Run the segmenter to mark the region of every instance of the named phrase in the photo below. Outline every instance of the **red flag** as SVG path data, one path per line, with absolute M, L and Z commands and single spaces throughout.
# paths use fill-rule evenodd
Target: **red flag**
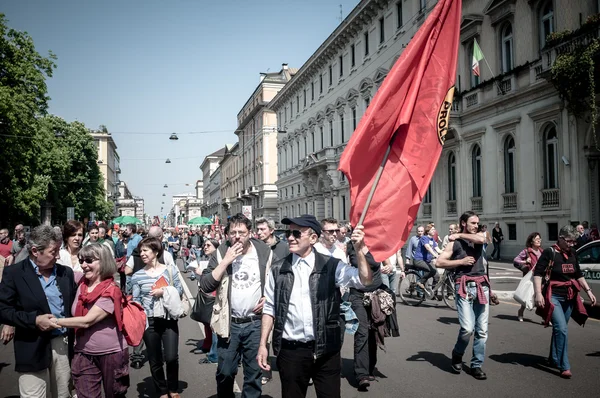
M 378 169 L 393 137 L 390 154 L 363 223 L 365 227 L 365 243 L 377 261 L 382 261 L 392 255 L 404 244 L 413 225 L 422 199 L 427 190 L 439 159 L 448 126 L 456 73 L 461 17 L 461 0 L 440 0 L 399 58 L 380 87 L 342 154 L 339 169 L 345 173 L 350 183 L 351 206 L 351 221 L 354 226 L 358 223 Z

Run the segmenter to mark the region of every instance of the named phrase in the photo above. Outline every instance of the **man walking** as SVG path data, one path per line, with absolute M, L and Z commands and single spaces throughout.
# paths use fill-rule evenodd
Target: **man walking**
M 262 392 L 261 371 L 256 360 L 260 339 L 261 315 L 263 310 L 265 278 L 270 269 L 273 255 L 271 249 L 260 240 L 251 238 L 251 221 L 242 214 L 239 213 L 229 218 L 228 231 L 229 245 L 223 244 L 212 254 L 208 264 L 199 281 L 199 288 L 206 293 L 217 291 L 214 308 L 220 310 L 212 312 L 211 327 L 218 337 L 218 362 L 216 375 L 217 387 L 217 397 L 222 398 L 234 398 L 233 387 L 241 354 L 244 374 L 244 383 L 241 397 L 248 398 L 260 397 Z
M 457 294 L 457 308 L 460 327 L 458 338 L 452 353 L 452 368 L 456 373 L 460 373 L 462 369 L 462 359 L 472 335 L 474 334 L 473 351 L 470 367 L 472 376 L 479 380 L 485 380 L 487 377 L 482 368 L 485 357 L 485 352 L 487 337 L 489 312 L 490 284 L 486 274 L 483 253 L 483 245 L 485 241 L 485 234 L 478 232 L 479 217 L 473 211 L 469 211 L 460 216 L 461 233 L 450 235 L 450 242 L 438 258 L 437 266 L 441 268 L 451 268 L 455 270 L 455 277 Z
M 449 225 L 449 230 L 448 235 L 447 235 L 443 238 L 442 245 L 441 249 L 443 250 L 447 245 L 449 242 L 449 237 L 454 234 L 458 233 L 459 231 L 458 225 L 453 223 Z
M 262 217 L 256 220 L 256 225 L 258 238 L 270 247 L 273 252 L 273 261 L 286 257 L 289 253 L 289 248 L 287 242 L 281 241 L 278 237 L 274 235 L 275 224 L 273 220 Z
M 340 230 L 336 219 L 330 218 L 326 218 L 321 221 L 321 235 L 319 241 L 314 245 L 314 249 L 318 252 L 327 256 L 331 256 L 345 263 L 348 262 L 345 251 L 339 248 L 336 244 Z
M 297 218 L 284 218 L 281 223 L 289 225 L 286 235 L 288 239 L 291 255 L 277 261 L 271 271 L 265 293 L 265 302 L 260 343 L 257 360 L 262 369 L 269 371 L 267 341 L 273 328 L 273 349 L 276 356 L 282 388 L 281 396 L 287 398 L 305 397 L 311 377 L 314 382 L 317 397 L 340 397 L 341 348 L 340 301 L 339 287 L 362 287 L 371 283 L 373 274 L 365 259 L 362 226 L 357 226 L 353 233 L 352 238 L 356 249 L 359 267 L 355 268 L 335 258 L 320 254 L 314 248 L 321 233 L 321 226 L 313 215 L 303 215 Z
M 413 262 L 413 259 L 418 247 L 420 239 L 424 234 L 424 226 L 420 224 L 417 228 L 416 234 L 409 239 L 405 257 L 406 257 L 405 262 L 406 266 L 411 266 Z
M 69 390 L 70 370 L 67 345 L 64 338 L 68 334 L 68 343 L 71 348 L 73 343 L 73 333 L 67 333 L 65 329 L 56 329 L 51 319 L 71 317 L 71 308 L 75 296 L 76 288 L 72 269 L 56 263 L 61 245 L 61 237 L 51 226 L 41 225 L 32 230 L 28 246 L 29 254 L 28 258 L 5 269 L 4 277 L 0 285 L 0 323 L 16 327 L 14 338 L 15 369 L 19 374 L 19 388 L 21 397 L 46 397 L 47 388 L 52 397 L 65 398 L 70 396 Z

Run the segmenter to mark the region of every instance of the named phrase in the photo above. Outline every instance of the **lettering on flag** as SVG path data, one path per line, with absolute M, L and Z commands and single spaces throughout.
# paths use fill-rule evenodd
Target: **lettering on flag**
M 438 120 L 437 127 L 438 137 L 441 145 L 443 146 L 445 142 L 445 138 L 449 125 L 450 115 L 453 99 L 455 88 L 453 85 L 448 91 L 440 107 L 437 120 Z

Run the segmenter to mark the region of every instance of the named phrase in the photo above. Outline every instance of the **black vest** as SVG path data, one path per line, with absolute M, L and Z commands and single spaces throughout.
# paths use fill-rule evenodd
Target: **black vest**
M 457 278 L 463 275 L 472 276 L 481 276 L 486 274 L 484 263 L 483 250 L 483 244 L 474 244 L 465 240 L 459 239 L 454 241 L 453 248 L 453 252 L 451 258 L 453 260 L 458 260 L 470 256 L 476 260 L 472 266 L 460 266 L 455 268 L 455 276 Z
M 336 285 L 335 274 L 339 259 L 323 255 L 313 250 L 315 257 L 315 262 L 313 270 L 309 278 L 311 304 L 313 316 L 313 324 L 315 340 L 314 354 L 316 358 L 332 353 L 338 352 L 341 348 L 340 304 L 341 298 L 339 289 Z M 293 253 L 275 262 L 271 268 L 275 283 L 274 299 L 275 315 L 273 334 L 273 346 L 274 354 L 278 355 L 281 348 L 282 337 L 287 316 L 291 294 L 294 283 L 294 275 L 292 269 Z

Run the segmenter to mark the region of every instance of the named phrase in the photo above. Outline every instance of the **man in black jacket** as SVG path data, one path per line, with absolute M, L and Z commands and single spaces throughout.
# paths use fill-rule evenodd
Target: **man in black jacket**
M 352 267 L 337 259 L 320 254 L 313 247 L 321 234 L 321 225 L 313 215 L 303 215 L 297 218 L 284 218 L 281 223 L 290 225 L 286 233 L 291 254 L 273 264 L 265 291 L 260 347 L 257 356 L 257 361 L 263 370 L 269 371 L 267 341 L 273 328 L 273 347 L 281 380 L 282 397 L 291 398 L 305 397 L 310 379 L 314 381 L 317 397 L 339 397 L 341 388 L 340 380 L 341 364 L 340 356 L 341 342 L 340 307 L 341 300 L 339 287 L 363 287 L 371 283 L 373 275 L 365 257 L 362 226 L 358 226 L 354 231 L 352 237 L 357 254 L 358 268 Z
M 72 353 L 73 335 L 64 329 L 56 329 L 52 319 L 71 316 L 71 309 L 76 291 L 73 272 L 71 268 L 56 264 L 61 243 L 61 237 L 49 226 L 38 226 L 31 232 L 29 244 L 29 258 L 5 269 L 0 288 L 0 322 L 16 327 L 14 339 L 15 370 L 20 373 L 19 382 L 20 396 L 25 397 L 46 397 L 47 388 L 52 397 L 70 397 L 69 388 L 70 373 L 69 354 Z M 68 335 L 68 346 L 64 341 Z

